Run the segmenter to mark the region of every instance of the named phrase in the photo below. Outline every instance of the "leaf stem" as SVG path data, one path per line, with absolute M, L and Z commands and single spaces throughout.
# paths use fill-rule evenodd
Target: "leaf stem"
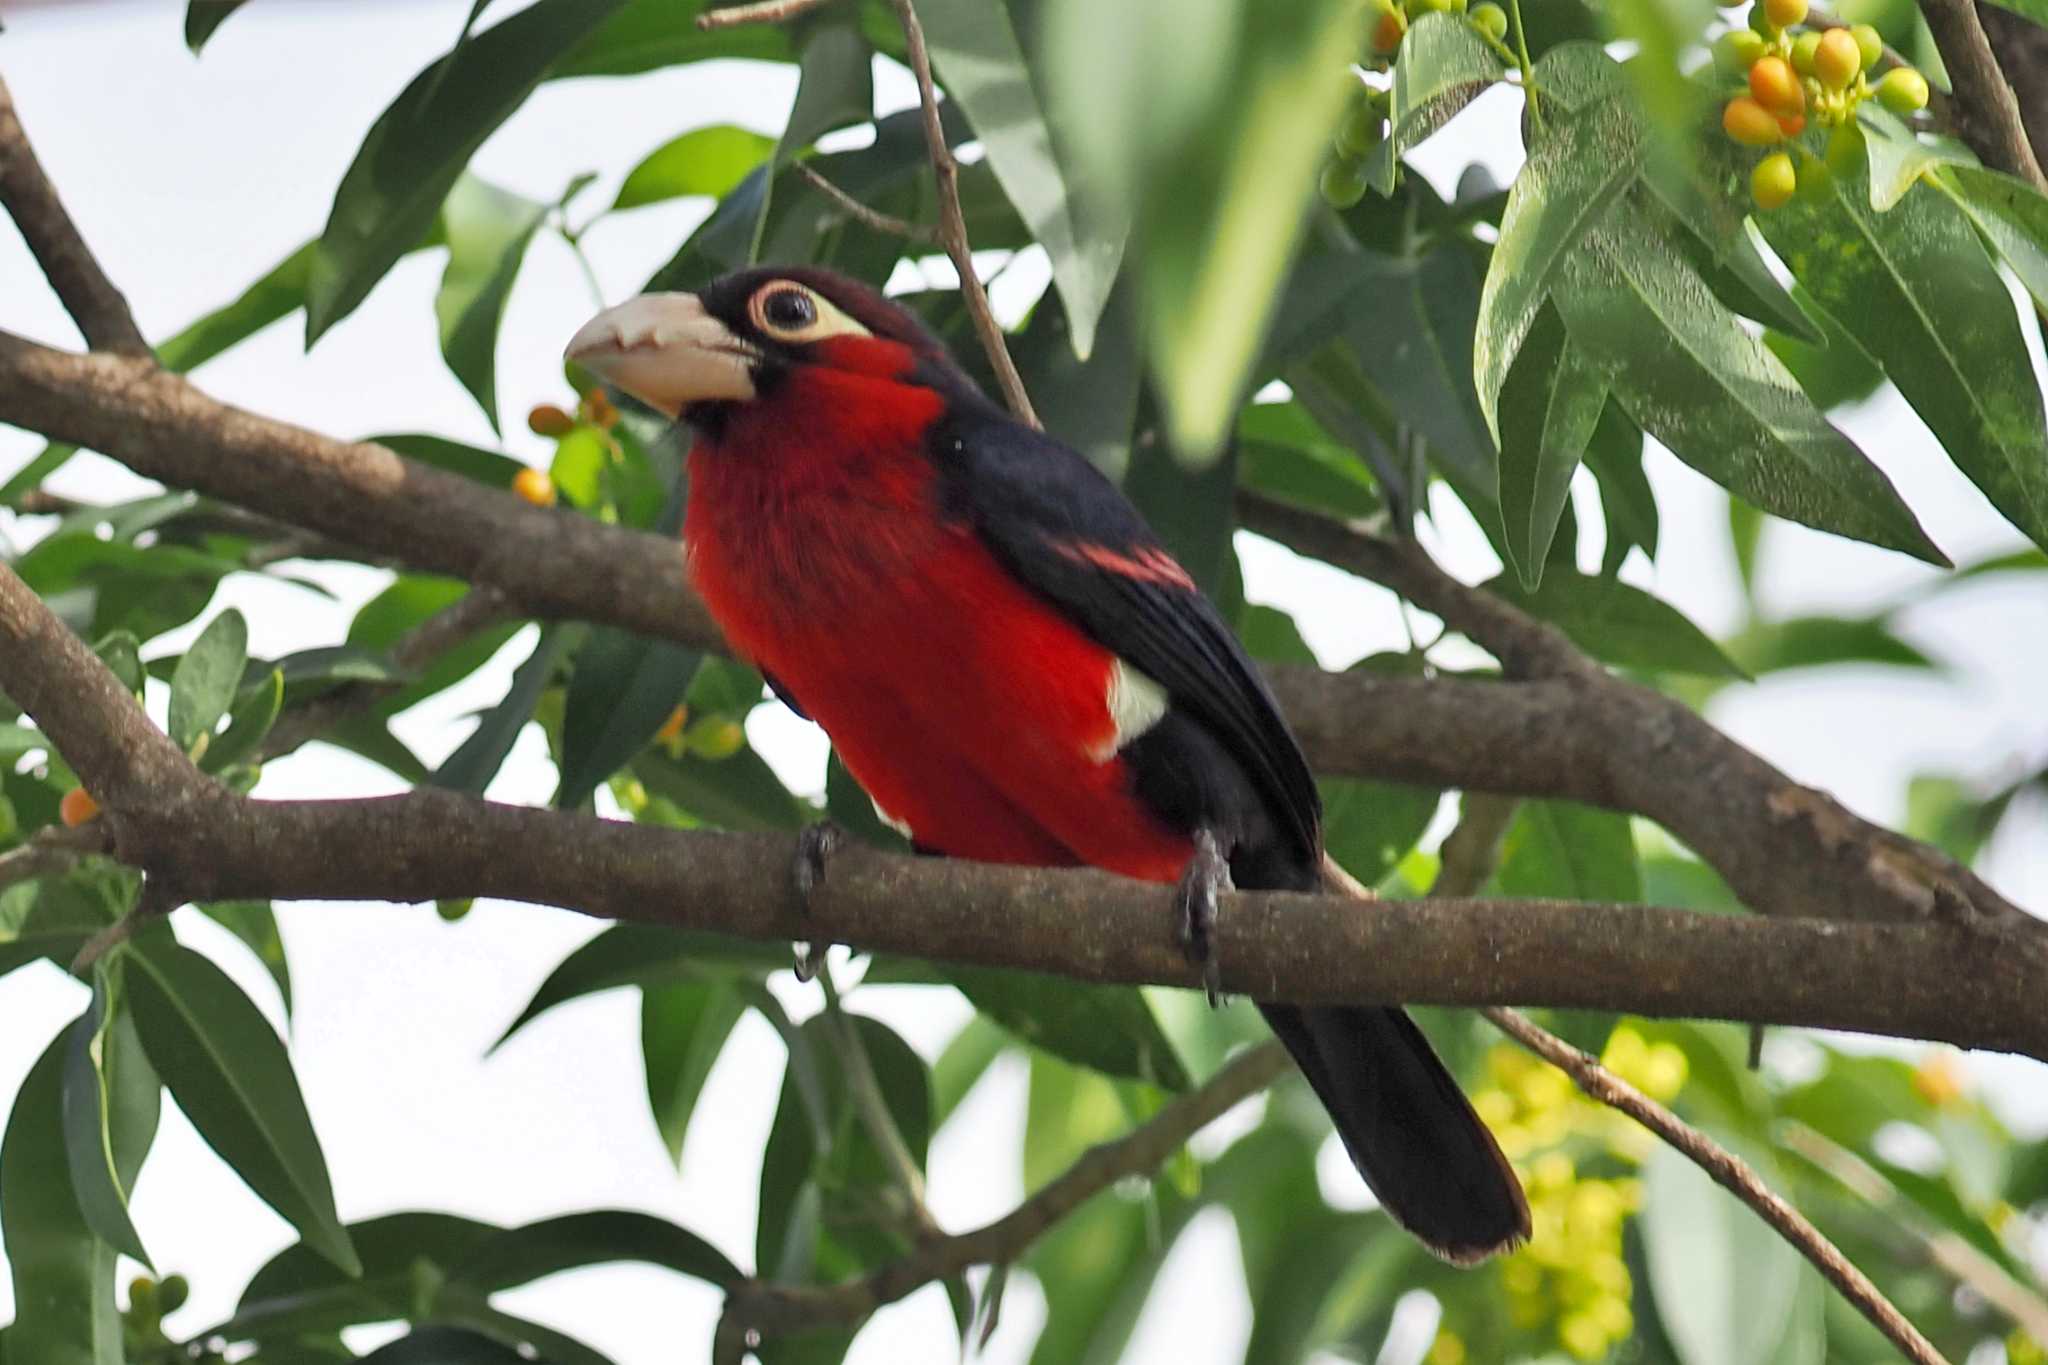
M 1533 64 L 1531 60 L 1520 0 L 1508 0 L 1508 4 L 1515 41 L 1514 59 L 1518 67 L 1531 117 L 1536 126 L 1541 128 L 1543 121 L 1540 99 L 1533 77 Z

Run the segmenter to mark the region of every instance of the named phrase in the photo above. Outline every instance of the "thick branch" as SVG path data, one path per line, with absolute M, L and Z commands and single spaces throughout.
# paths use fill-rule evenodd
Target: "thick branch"
M 1986 164 L 2021 178 L 2048 194 L 2048 181 L 2030 143 L 2013 88 L 2000 69 L 1972 0 L 1920 0 L 1920 7 L 1932 33 L 1956 94 L 1951 108 L 1959 135 Z
M 150 351 L 122 294 L 108 280 L 61 202 L 26 137 L 4 80 L 0 80 L 0 198 L 56 293 L 90 345 L 96 349 L 145 355 Z
M 1269 675 L 1312 763 L 1319 771 L 1469 790 L 1570 799 L 1643 815 L 1663 825 L 1719 871 L 1748 906 L 1766 914 L 1900 919 L 1944 912 L 2002 922 L 2026 918 L 1978 879 L 1934 850 L 1860 820 L 1820 792 L 1801 786 L 1673 700 L 1600 673 L 1510 684 L 1276 668 Z M 52 437 L 90 447 L 173 487 L 193 488 L 433 571 L 497 588 L 529 615 L 597 621 L 706 648 L 723 648 L 718 631 L 687 583 L 675 543 L 526 503 L 371 445 L 342 442 L 228 406 L 144 362 L 106 355 L 73 355 L 0 334 L 0 417 Z M 1435 571 L 1346 548 L 1361 532 L 1303 522 L 1296 516 L 1252 523 L 1301 548 L 1387 579 L 1503 657 L 1528 648 L 1549 660 L 1555 645 L 1515 642 L 1517 613 Z
M 958 190 L 958 168 L 943 129 L 924 35 L 911 0 L 891 0 L 906 38 L 909 62 L 919 88 L 926 140 L 937 183 L 940 207 L 939 238 L 958 272 L 964 302 L 1008 406 L 1015 417 L 1035 428 L 1041 426 L 1009 352 L 1000 327 L 995 321 L 985 289 L 976 274 Z

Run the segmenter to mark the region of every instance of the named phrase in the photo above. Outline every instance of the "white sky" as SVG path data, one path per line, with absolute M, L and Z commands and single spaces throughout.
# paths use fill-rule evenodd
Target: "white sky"
M 290 1040 L 345 1219 L 429 1207 L 511 1223 L 589 1207 L 641 1208 L 684 1223 L 750 1265 L 759 1153 L 780 1082 L 780 1047 L 757 1018 L 744 1021 L 706 1088 L 679 1180 L 645 1111 L 634 992 L 617 992 L 560 1009 L 486 1062 L 481 1054 L 553 965 L 598 926 L 564 913 L 486 903 L 453 927 L 426 908 L 329 903 L 282 911 L 299 1004 Z M 333 188 L 374 116 L 458 31 L 464 0 L 266 0 L 231 19 L 196 62 L 181 44 L 182 2 L 14 8 L 0 40 L 0 68 L 59 190 L 152 338 L 163 338 L 232 295 L 323 226 Z M 1998 780 L 2048 761 L 2048 715 L 2038 682 L 2048 668 L 2048 600 L 2040 576 L 2006 576 L 1905 613 L 1902 633 L 1952 667 L 1939 679 L 1869 668 L 1807 673 L 1722 693 L 1712 716 L 1740 740 L 1879 821 L 1901 818 L 1905 778 L 1929 770 Z M 439 360 L 431 302 L 442 265 L 431 255 L 408 260 L 309 357 L 296 316 L 201 370 L 198 382 L 219 397 L 341 436 L 424 429 L 490 446 L 490 429 Z M 474 169 L 497 184 L 551 200 L 574 173 L 601 173 L 581 205 L 604 203 L 630 165 L 680 130 L 725 120 L 775 132 L 794 89 L 789 70 L 724 63 L 638 77 L 548 84 L 481 151 Z M 192 1331 L 225 1315 L 250 1272 L 293 1236 L 170 1110 L 136 1193 L 135 1218 L 160 1267 L 189 1274 L 195 1292 L 171 1327 Z M 627 1365 L 704 1360 L 717 1292 L 663 1271 L 615 1266 L 567 1274 L 501 1297 L 500 1305 L 568 1330 Z M 1228 1219 L 1210 1213 L 1177 1246 L 1129 1358 L 1219 1363 L 1240 1358 L 1250 1321 Z M 592 301 L 565 248 L 544 235 L 531 251 L 500 340 L 498 385 L 511 452 L 539 462 L 548 448 L 522 428 L 528 405 L 565 398 L 557 356 Z M 1936 540 L 1961 562 L 2020 543 L 1889 393 L 1850 415 L 1845 425 L 1893 476 Z M 1014 1204 L 1024 1072 L 1012 1064 L 991 1075 L 934 1143 L 930 1188 L 941 1223 L 960 1229 Z M 1406 639 L 1390 595 L 1246 536 L 1240 543 L 1250 595 L 1300 612 L 1309 641 L 1332 666 Z M 1740 609 L 1717 490 L 1661 453 L 1651 471 L 1664 515 L 1664 568 L 1633 576 L 1713 631 L 1731 628 Z M 1775 615 L 1872 607 L 1931 575 L 1902 558 L 1779 523 L 1765 537 L 1763 603 Z M 215 602 L 244 609 L 261 655 L 334 642 L 382 576 L 346 566 L 316 568 L 342 604 L 241 576 Z M 83 1005 L 83 989 L 54 970 L 33 967 L 0 981 L 0 1096 L 11 1095 L 48 1038 Z M 695 202 L 639 210 L 602 223 L 587 239 L 608 303 L 629 295 L 705 210 Z M 0 229 L 0 326 L 56 345 L 77 339 L 10 226 Z M 460 742 L 469 712 L 496 699 L 528 636 L 475 678 L 403 720 L 398 729 L 430 763 Z M 396 789 L 381 770 L 318 746 L 266 770 L 263 796 L 369 795 Z M 878 1317 L 851 1358 L 869 1364 L 927 1357 L 952 1331 L 943 1298 L 929 1290 Z M 2048 905 L 2039 803 L 2008 824 L 1982 870 L 2021 903 Z M 1491 95 L 1428 151 L 1432 176 L 1485 148 L 1507 178 L 1515 102 Z M 825 746 L 810 727 L 770 705 L 749 729 L 795 787 L 817 790 Z M 930 1056 L 965 1016 L 959 1004 L 901 990 L 861 995 Z M 1977 1069 L 1993 1097 L 2048 1124 L 2042 1068 L 2004 1059 Z M 1013 1279 L 990 1359 L 1024 1360 L 1043 1311 L 1034 1286 Z M 529 730 L 490 795 L 542 804 L 554 786 L 539 737 Z M 178 926 L 270 1008 L 275 992 L 240 947 L 185 911 Z M 140 481 L 97 458 L 76 460 L 54 486 L 95 501 L 131 496 Z M 1474 532 L 1451 524 L 1440 546 L 1454 569 L 1476 579 L 1498 569 Z M 877 89 L 885 112 L 910 100 L 904 73 L 882 64 Z M 41 444 L 0 429 L 0 479 Z M 815 990 L 784 982 L 783 996 L 800 1015 L 817 1008 Z M 0 1321 L 12 1294 L 0 1276 Z

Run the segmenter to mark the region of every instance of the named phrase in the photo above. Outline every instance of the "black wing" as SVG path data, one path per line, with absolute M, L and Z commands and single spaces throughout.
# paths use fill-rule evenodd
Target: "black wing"
M 941 471 L 941 513 L 971 524 L 997 559 L 1103 645 L 1164 687 L 1176 708 L 1192 716 L 1252 778 L 1275 821 L 1311 865 L 1320 855 L 1320 801 L 1313 777 L 1267 686 L 1220 614 L 1180 569 L 1123 494 L 1080 455 L 1057 441 L 988 410 L 968 409 L 940 422 L 931 432 L 932 454 Z

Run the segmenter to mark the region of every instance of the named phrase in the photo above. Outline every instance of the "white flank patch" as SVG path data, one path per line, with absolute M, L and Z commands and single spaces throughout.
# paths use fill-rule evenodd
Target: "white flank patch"
M 915 836 L 909 825 L 904 821 L 892 815 L 871 797 L 871 805 L 876 816 L 882 823 L 905 839 L 915 842 Z
M 1106 763 L 1126 746 L 1158 723 L 1168 711 L 1169 699 L 1162 685 L 1118 657 L 1113 663 L 1106 700 L 1115 731 L 1108 741 L 1091 749 L 1088 756 L 1097 763 Z

